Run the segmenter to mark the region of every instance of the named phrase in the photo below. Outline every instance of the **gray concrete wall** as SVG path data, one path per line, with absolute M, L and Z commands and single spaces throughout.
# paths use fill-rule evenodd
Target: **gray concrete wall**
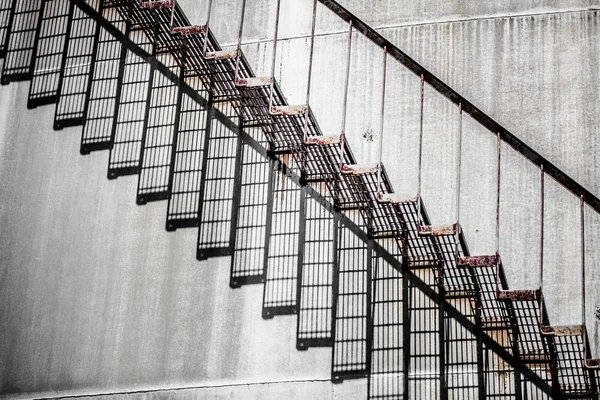
M 197 387 L 171 393 L 172 397 L 237 398 L 366 398 L 365 380 L 335 385 L 320 381 L 329 378 L 330 350 L 295 351 L 295 317 L 280 317 L 267 322 L 260 318 L 262 287 L 228 289 L 229 258 L 197 262 L 194 257 L 196 230 L 164 233 L 165 203 L 135 206 L 135 178 L 106 181 L 107 153 L 79 156 L 79 129 L 51 132 L 52 106 L 26 112 L 27 83 L 0 88 L 0 329 L 0 393 L 106 393 L 136 390 L 151 390 L 131 398 L 161 397 L 167 394 L 152 390 L 179 387 Z M 598 104 L 600 63 L 598 15 L 587 8 L 598 7 L 599 1 L 463 2 L 383 2 L 352 1 L 342 2 L 405 51 L 597 195 L 599 194 Z M 501 253 L 512 287 L 538 286 L 539 173 L 517 155 L 503 147 Z M 546 290 L 553 323 L 579 323 L 579 272 L 578 202 L 547 180 Z M 473 254 L 494 252 L 495 141 L 491 134 L 464 117 L 462 222 Z M 416 194 L 418 131 L 418 79 L 390 61 L 386 116 L 384 161 L 398 193 Z M 424 198 L 434 223 L 454 223 L 455 165 L 457 110 L 427 88 L 425 125 Z M 361 135 L 370 130 L 378 135 L 382 61 L 380 49 L 356 35 L 353 53 L 347 133 L 359 162 L 376 161 L 377 143 L 364 140 Z M 344 25 L 320 8 L 311 104 L 325 133 L 339 133 L 346 36 Z M 277 56 L 277 76 L 290 103 L 304 103 L 311 2 L 283 0 L 281 43 Z M 243 46 L 256 72 L 269 73 L 271 53 L 270 42 L 273 5 L 265 0 L 248 0 L 250 11 Z M 588 330 L 594 347 L 600 348 L 600 324 L 591 314 L 600 304 L 599 244 L 600 218 L 591 211 L 587 215 Z M 234 43 L 237 24 L 226 7 L 215 0 L 214 29 L 222 43 Z M 196 23 L 204 19 L 203 11 L 190 0 L 182 2 Z M 307 380 L 296 384 L 243 385 L 247 382 Z

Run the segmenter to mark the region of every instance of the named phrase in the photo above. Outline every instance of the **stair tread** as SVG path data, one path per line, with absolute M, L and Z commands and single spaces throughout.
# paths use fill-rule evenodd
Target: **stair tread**
M 237 86 L 250 87 L 256 87 L 267 86 L 271 85 L 273 81 L 273 77 L 249 77 L 247 78 L 243 78 L 238 80 L 236 83 Z
M 304 142 L 305 145 L 322 145 L 339 144 L 341 141 L 342 135 L 330 134 L 331 135 L 313 136 L 307 137 Z
M 238 52 L 237 49 L 233 49 L 235 50 L 222 50 L 211 52 L 207 52 L 205 56 L 206 59 L 215 60 L 225 60 L 232 59 L 236 57 Z
M 344 174 L 361 175 L 365 174 L 376 173 L 379 167 L 379 163 L 365 163 L 363 164 L 343 164 L 341 172 Z
M 448 236 L 456 234 L 456 224 L 451 225 L 418 225 L 418 231 L 419 235 L 424 236 Z
M 309 108 L 305 105 L 282 105 L 278 106 L 271 106 L 271 114 L 276 115 L 285 115 L 289 116 L 298 115 L 302 115 L 306 113 Z

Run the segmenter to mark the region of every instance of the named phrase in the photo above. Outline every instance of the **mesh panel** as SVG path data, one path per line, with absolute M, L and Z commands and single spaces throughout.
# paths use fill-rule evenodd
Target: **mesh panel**
M 32 73 L 32 80 L 29 91 L 28 108 L 34 108 L 40 105 L 55 103 L 58 101 L 58 89 L 62 60 L 65 48 L 67 33 L 74 7 L 74 3 L 67 0 L 57 0 L 53 1 L 43 1 L 40 26 L 37 32 L 35 47 L 34 67 Z
M 5 33 L 7 41 L 5 47 L 5 51 L 4 55 L 5 59 L 0 79 L 1 84 L 5 85 L 12 81 L 18 81 L 30 79 L 32 75 L 32 67 L 33 63 L 35 39 L 38 28 L 42 5 L 42 0 L 15 0 L 9 19 L 9 28 Z

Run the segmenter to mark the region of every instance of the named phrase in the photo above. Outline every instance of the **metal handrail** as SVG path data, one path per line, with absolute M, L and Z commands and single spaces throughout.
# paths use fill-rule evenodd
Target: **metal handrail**
M 394 58 L 416 75 L 423 78 L 432 88 L 452 102 L 462 106 L 462 111 L 468 114 L 494 135 L 498 135 L 501 139 L 539 168 L 543 167 L 546 174 L 550 176 L 600 214 L 600 199 L 525 143 L 515 135 L 458 93 L 439 78 L 418 63 L 380 34 L 334 0 L 317 0 L 345 21 L 353 24 L 355 30 L 361 33 L 381 48 L 387 48 L 388 55 Z

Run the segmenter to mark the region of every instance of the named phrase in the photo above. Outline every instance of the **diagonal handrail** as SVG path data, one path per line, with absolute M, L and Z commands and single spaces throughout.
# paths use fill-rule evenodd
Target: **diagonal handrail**
M 541 155 L 503 126 L 473 104 L 432 73 L 426 69 L 372 28 L 334 0 L 317 0 L 343 20 L 353 25 L 355 30 L 361 33 L 382 49 L 387 48 L 388 55 L 396 59 L 409 70 L 419 77 L 423 75 L 425 81 L 439 93 L 458 106 L 462 104 L 462 111 L 468 114 L 494 135 L 498 135 L 501 139 L 534 164 L 544 170 L 546 174 L 551 176 L 559 183 L 600 214 L 600 199 L 593 194 L 572 178 Z
M 520 359 L 500 345 L 479 326 L 462 313 L 410 270 L 405 268 L 402 261 L 379 244 L 374 241 L 372 249 L 388 263 L 410 281 L 412 285 L 437 304 L 443 304 L 444 311 L 468 331 L 480 338 L 483 344 L 505 361 L 511 365 L 533 384 L 546 394 L 551 395 L 552 391 L 551 387 L 543 380 Z M 121 42 L 129 50 L 149 63 L 164 75 L 167 80 L 180 85 L 181 89 L 203 107 L 209 107 L 209 102 L 185 82 L 180 82 L 180 77 L 143 49 L 105 19 L 84 0 L 71 0 L 86 14 Z M 307 185 L 307 194 L 313 198 L 329 212 L 337 215 L 341 224 L 352 232 L 361 240 L 366 242 L 371 240 L 366 232 L 347 217 L 335 209 L 332 203 L 309 185 Z M 259 143 L 220 111 L 212 106 L 210 110 L 214 117 L 234 132 L 238 134 L 244 142 L 264 157 L 269 157 L 267 150 Z M 301 177 L 292 171 L 288 176 L 294 184 L 301 185 Z M 287 166 L 278 161 L 276 167 L 287 173 Z

